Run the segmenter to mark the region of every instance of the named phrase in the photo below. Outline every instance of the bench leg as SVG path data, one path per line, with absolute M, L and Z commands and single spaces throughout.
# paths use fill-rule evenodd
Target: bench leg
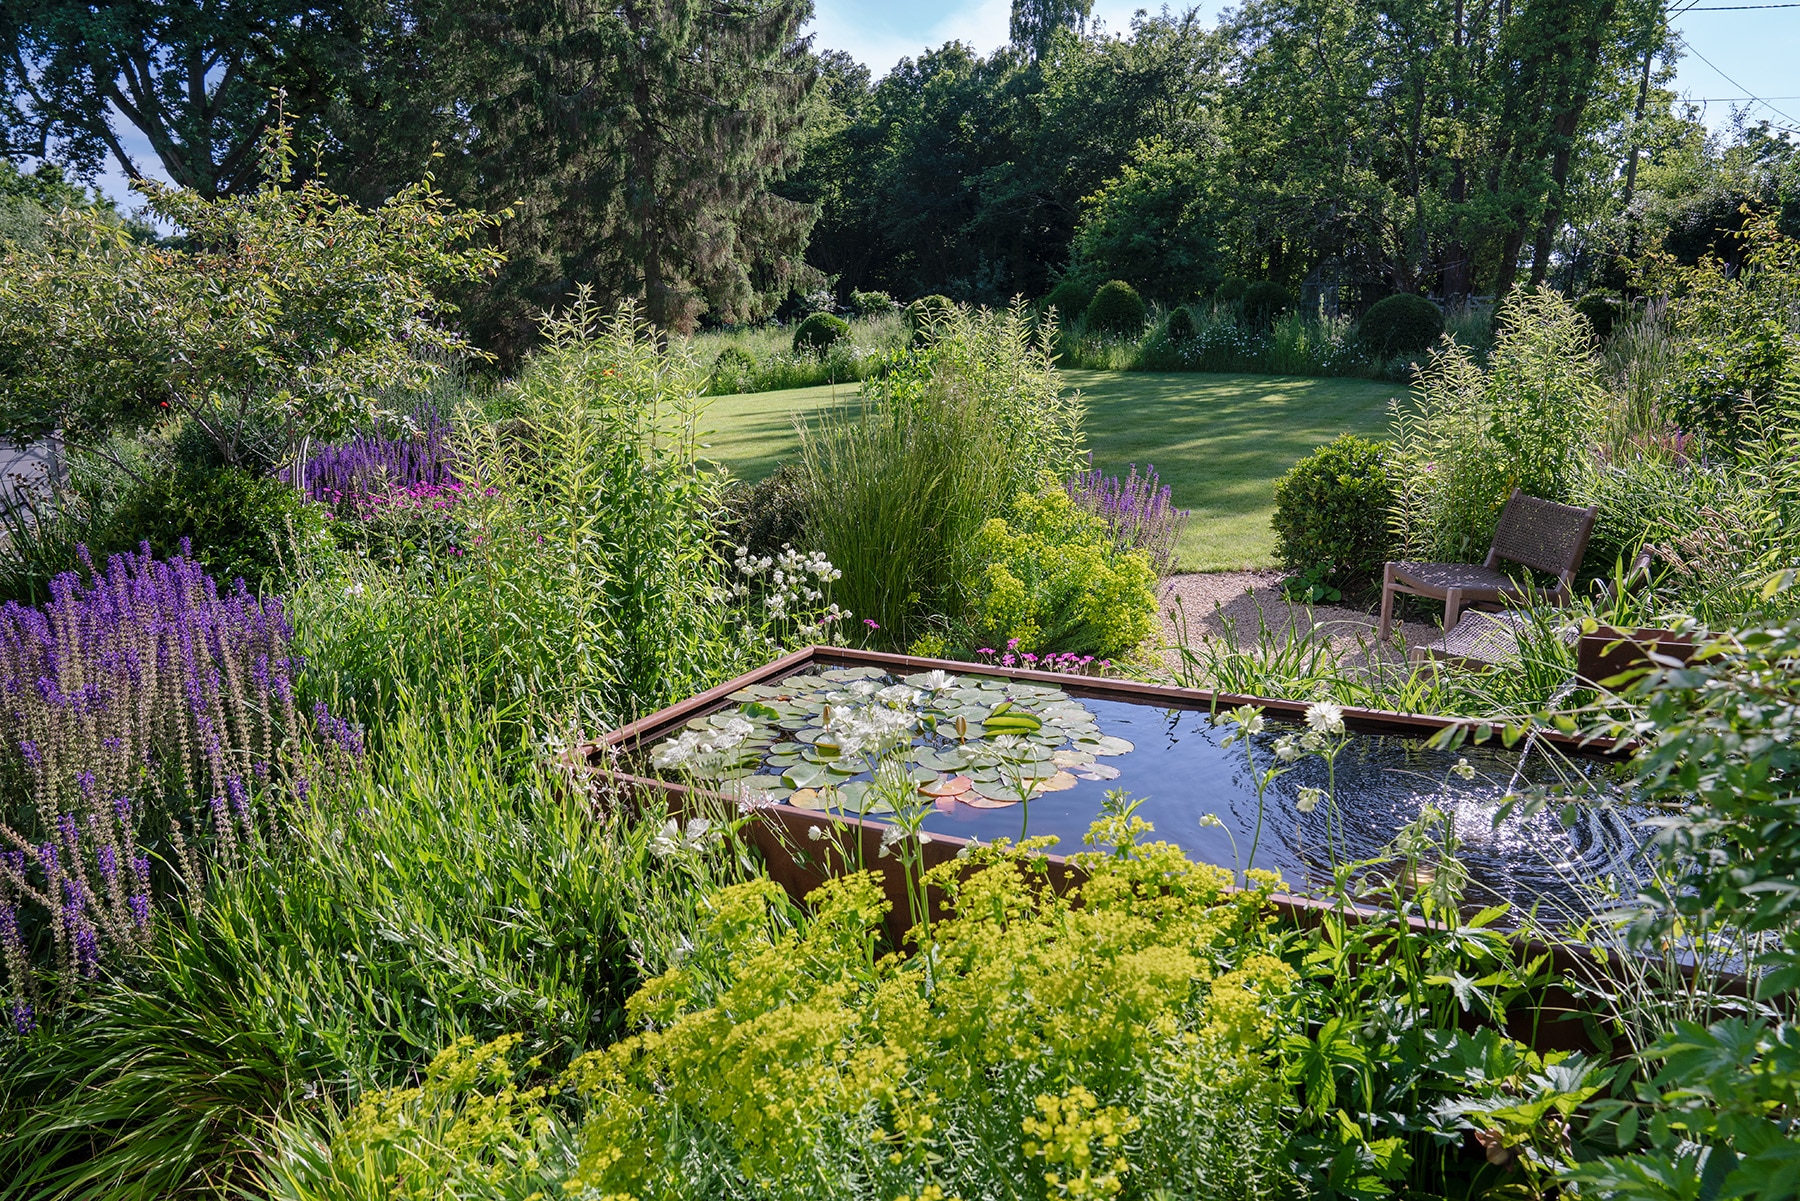
M 1386 563 L 1384 569 L 1383 590 L 1378 632 L 1378 641 L 1386 641 L 1390 635 L 1392 624 L 1392 615 L 1394 600 L 1394 586 L 1393 563 Z
M 1446 634 L 1455 627 L 1461 616 L 1463 589 L 1453 588 L 1447 591 L 1445 598 L 1445 612 L 1443 628 Z

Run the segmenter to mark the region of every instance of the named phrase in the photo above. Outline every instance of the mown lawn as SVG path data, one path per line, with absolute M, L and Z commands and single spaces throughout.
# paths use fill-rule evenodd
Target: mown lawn
M 1401 385 L 1363 380 L 1176 373 L 1128 373 L 1072 370 L 1064 375 L 1088 400 L 1087 436 L 1097 466 L 1122 473 L 1131 463 L 1155 465 L 1179 506 L 1194 510 L 1180 549 L 1184 569 L 1217 570 L 1270 566 L 1273 561 L 1273 482 L 1300 457 L 1343 431 L 1377 436 L 1386 430 L 1388 400 L 1404 391 Z M 760 479 L 796 450 L 794 416 L 813 416 L 835 404 L 854 403 L 856 384 L 715 398 L 701 423 L 712 455 L 745 478 Z

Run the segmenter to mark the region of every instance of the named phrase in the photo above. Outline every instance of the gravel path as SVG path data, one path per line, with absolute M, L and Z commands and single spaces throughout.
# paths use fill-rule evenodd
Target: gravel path
M 1166 635 L 1173 646 L 1181 642 L 1184 618 L 1188 643 L 1225 636 L 1230 629 L 1242 646 L 1255 641 L 1260 619 L 1274 631 L 1318 628 L 1341 652 L 1366 659 L 1365 647 L 1374 648 L 1374 633 L 1379 613 L 1335 605 L 1309 606 L 1288 601 L 1278 592 L 1283 573 L 1275 571 L 1182 574 L 1166 578 L 1160 587 Z M 1433 641 L 1439 635 L 1435 625 L 1417 622 L 1396 623 L 1397 640 L 1378 652 L 1383 659 L 1399 658 L 1401 646 Z

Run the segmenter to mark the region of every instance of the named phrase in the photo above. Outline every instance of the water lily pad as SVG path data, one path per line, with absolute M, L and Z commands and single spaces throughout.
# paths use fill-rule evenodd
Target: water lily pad
M 783 774 L 782 778 L 785 784 L 797 790 L 815 788 L 829 781 L 832 777 L 830 770 L 823 765 L 804 762 L 789 767 Z
M 972 792 L 958 798 L 960 803 L 966 803 L 978 808 L 999 808 L 1020 803 L 1022 797 L 1010 784 L 977 782 Z
M 812 788 L 805 788 L 793 792 L 789 800 L 794 807 L 814 811 L 826 809 L 826 801 L 820 792 Z
M 1048 793 L 1064 791 L 1075 788 L 1077 784 L 1077 777 L 1064 769 L 1037 783 L 1037 793 Z
M 955 798 L 971 791 L 975 784 L 969 777 L 959 775 L 948 777 L 937 777 L 931 782 L 922 784 L 919 791 L 925 795 L 938 798 Z
M 1110 781 L 1118 778 L 1121 773 L 1119 769 L 1105 764 L 1094 763 L 1075 769 L 1075 773 L 1081 778 L 1092 781 Z
M 796 754 L 775 754 L 767 757 L 765 761 L 768 766 L 782 769 L 784 770 L 806 761 L 802 755 Z
M 1057 750 L 1051 757 L 1051 761 L 1061 768 L 1070 768 L 1095 763 L 1095 757 L 1091 752 L 1077 749 Z
M 1117 756 L 1129 753 L 1135 749 L 1134 744 L 1125 739 L 1112 736 L 1103 736 L 1093 739 L 1082 739 L 1077 741 L 1077 748 L 1088 751 L 1098 756 Z
M 801 729 L 793 734 L 793 741 L 810 746 L 815 743 L 821 738 L 825 736 L 826 731 L 821 727 L 814 726 Z
M 760 774 L 745 778 L 734 785 L 734 791 L 750 796 L 760 793 L 765 793 L 778 800 L 788 797 L 794 791 L 780 777 Z

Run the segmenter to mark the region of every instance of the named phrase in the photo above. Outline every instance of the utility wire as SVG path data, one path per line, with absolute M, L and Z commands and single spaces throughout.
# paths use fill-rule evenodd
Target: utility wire
M 1689 6 L 1672 15 L 1679 15 L 1691 12 L 1741 11 L 1771 9 L 1785 9 L 1800 8 L 1800 2 L 1778 3 L 1699 7 Z
M 1739 81 L 1729 75 L 1689 44 L 1685 49 L 1707 65 L 1728 82 L 1748 93 L 1749 89 Z M 1790 127 L 1792 132 L 1800 132 L 1800 118 L 1796 118 L 1760 97 L 1754 97 L 1754 101 L 1790 122 L 1795 123 L 1795 127 Z

